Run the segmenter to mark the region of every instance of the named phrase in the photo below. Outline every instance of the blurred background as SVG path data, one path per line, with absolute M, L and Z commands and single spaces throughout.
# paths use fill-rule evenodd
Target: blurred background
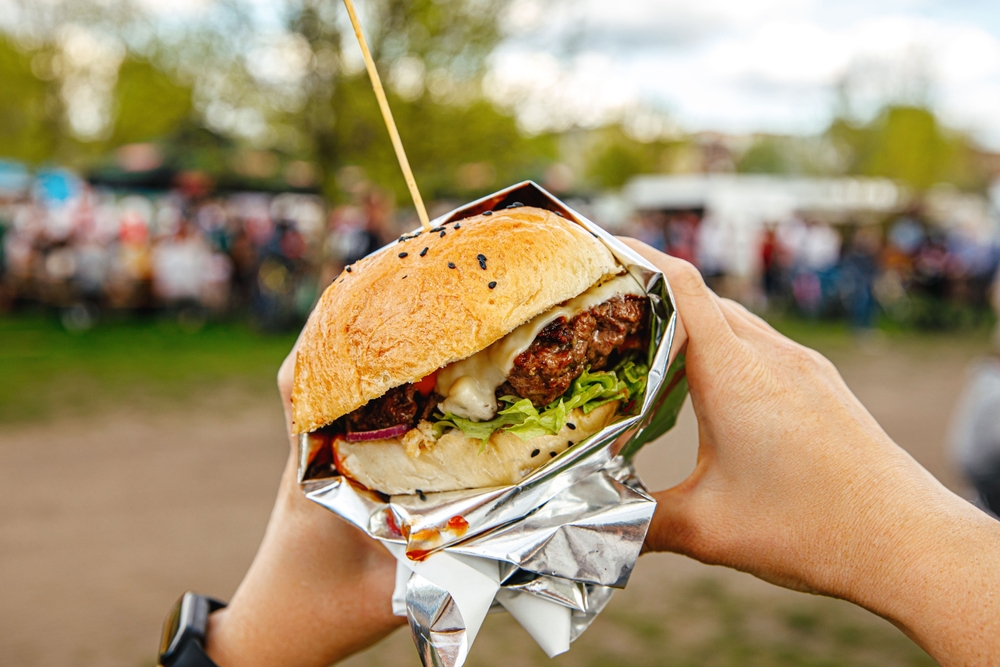
M 317 297 L 344 266 L 418 225 L 342 5 L 336 0 L 0 0 L 0 628 L 0 650 L 10 665 L 153 665 L 160 620 L 175 597 L 188 588 L 228 599 L 246 569 L 262 534 L 286 452 L 273 377 Z M 433 216 L 523 179 L 533 179 L 600 224 L 696 263 L 718 293 L 740 300 L 793 337 L 826 353 L 890 434 L 952 489 L 974 498 L 955 416 L 970 365 L 997 352 L 991 338 L 1000 301 L 1000 11 L 992 1 L 870 0 L 624 0 L 361 0 L 359 9 L 416 177 Z M 848 605 L 782 591 L 748 577 L 665 555 L 643 557 L 633 586 L 618 596 L 574 651 L 555 662 L 567 665 L 922 665 L 934 663 L 891 625 Z M 640 471 L 652 487 L 679 482 L 693 466 L 697 432 L 689 407 L 676 431 L 640 455 Z M 510 618 L 491 617 L 470 665 L 548 663 Z M 417 665 L 402 631 L 351 665 Z

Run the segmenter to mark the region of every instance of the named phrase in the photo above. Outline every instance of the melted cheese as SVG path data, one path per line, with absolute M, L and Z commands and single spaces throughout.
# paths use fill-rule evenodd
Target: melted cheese
M 590 309 L 618 295 L 630 294 L 644 297 L 645 293 L 631 275 L 625 274 L 594 286 L 578 296 L 535 317 L 492 345 L 470 357 L 447 366 L 439 372 L 436 383 L 436 391 L 447 398 L 438 406 L 442 411 L 477 421 L 486 421 L 493 418 L 498 410 L 494 392 L 506 379 L 516 358 L 528 348 L 544 327 L 560 317 L 570 319 L 579 313 Z

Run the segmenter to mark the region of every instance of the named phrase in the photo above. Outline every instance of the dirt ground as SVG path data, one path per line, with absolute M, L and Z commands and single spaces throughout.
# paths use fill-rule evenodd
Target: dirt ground
M 163 614 L 178 595 L 189 588 L 228 599 L 248 567 L 263 531 L 286 453 L 277 398 L 232 397 L 198 407 L 159 412 L 128 410 L 104 411 L 86 418 L 0 428 L 0 663 L 11 667 L 52 666 L 152 666 Z M 555 662 L 566 665 L 665 664 L 922 664 L 919 651 L 887 623 L 849 605 L 780 590 L 742 574 L 708 567 L 674 555 L 643 557 L 628 589 L 618 595 L 577 647 Z M 974 350 L 967 345 L 880 343 L 825 350 L 888 433 L 950 487 L 960 489 L 944 450 L 948 420 Z M 675 431 L 640 454 L 639 470 L 650 487 L 659 488 L 680 481 L 693 466 L 697 434 L 689 407 Z M 491 616 L 473 652 L 472 664 L 538 664 L 540 653 L 509 618 Z M 419 665 L 405 632 L 399 633 L 348 663 L 355 666 Z M 843 652 L 841 661 L 812 662 L 795 656 Z M 825 645 L 824 627 L 841 643 Z

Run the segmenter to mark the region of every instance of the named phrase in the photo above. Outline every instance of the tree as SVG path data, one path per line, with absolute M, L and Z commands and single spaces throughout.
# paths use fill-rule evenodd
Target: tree
M 64 143 L 65 139 L 62 123 L 62 105 L 56 84 L 52 81 L 41 78 L 33 71 L 32 62 L 40 63 L 50 55 L 41 50 L 21 50 L 15 41 L 0 35 L 0 156 L 9 157 L 32 163 L 39 163 L 52 158 Z
M 550 138 L 525 138 L 513 119 L 483 100 L 479 86 L 486 58 L 499 39 L 498 17 L 510 0 L 374 0 L 359 7 L 369 43 L 383 80 L 387 82 L 390 103 L 417 179 L 425 195 L 433 197 L 479 190 L 492 179 L 499 186 L 541 172 L 540 162 L 555 156 L 555 142 Z M 297 135 L 296 148 L 323 167 L 325 192 L 334 199 L 341 196 L 334 177 L 341 166 L 361 165 L 375 182 L 391 189 L 404 201 L 407 192 L 365 72 L 348 68 L 352 56 L 345 55 L 347 49 L 355 50 L 354 35 L 347 31 L 341 0 L 301 0 L 294 10 L 289 28 L 308 42 L 314 62 L 305 82 L 306 102 L 301 110 L 284 116 L 282 122 Z M 463 165 L 487 162 L 495 176 L 471 188 L 460 184 L 457 174 Z M 392 84 L 401 64 L 406 64 L 410 79 L 406 95 L 394 92 Z
M 190 118 L 193 110 L 192 89 L 149 61 L 133 55 L 127 58 L 120 67 L 114 92 L 115 110 L 111 133 L 106 143 L 113 147 L 160 138 L 168 134 Z
M 939 183 L 950 183 L 965 189 L 984 188 L 987 178 L 976 161 L 972 142 L 967 136 L 944 128 L 930 109 L 924 107 L 896 105 L 887 107 L 868 125 L 853 124 L 843 118 L 835 120 L 826 134 L 846 157 L 847 173 L 891 178 L 907 184 L 920 193 Z

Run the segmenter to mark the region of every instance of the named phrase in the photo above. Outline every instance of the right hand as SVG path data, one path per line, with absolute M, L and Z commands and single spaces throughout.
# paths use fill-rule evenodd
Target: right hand
M 688 339 L 686 354 L 687 375 L 699 433 L 698 461 L 694 472 L 679 486 L 654 494 L 659 503 L 646 542 L 647 550 L 680 552 L 706 563 L 730 566 L 786 587 L 844 598 L 865 606 L 899 624 L 936 657 L 957 657 L 955 639 L 983 638 L 986 632 L 974 614 L 946 633 L 939 627 L 964 599 L 982 615 L 981 591 L 993 591 L 993 610 L 1000 611 L 1000 584 L 980 581 L 1000 563 L 1000 525 L 946 489 L 893 441 L 845 385 L 835 367 L 818 353 L 789 340 L 742 306 L 712 294 L 694 267 L 627 238 L 625 242 L 659 268 L 670 282 Z M 993 625 L 991 644 L 1000 663 L 1000 620 L 996 616 L 981 621 Z M 994 568 L 976 570 L 988 547 Z M 941 607 L 929 606 L 938 597 Z

